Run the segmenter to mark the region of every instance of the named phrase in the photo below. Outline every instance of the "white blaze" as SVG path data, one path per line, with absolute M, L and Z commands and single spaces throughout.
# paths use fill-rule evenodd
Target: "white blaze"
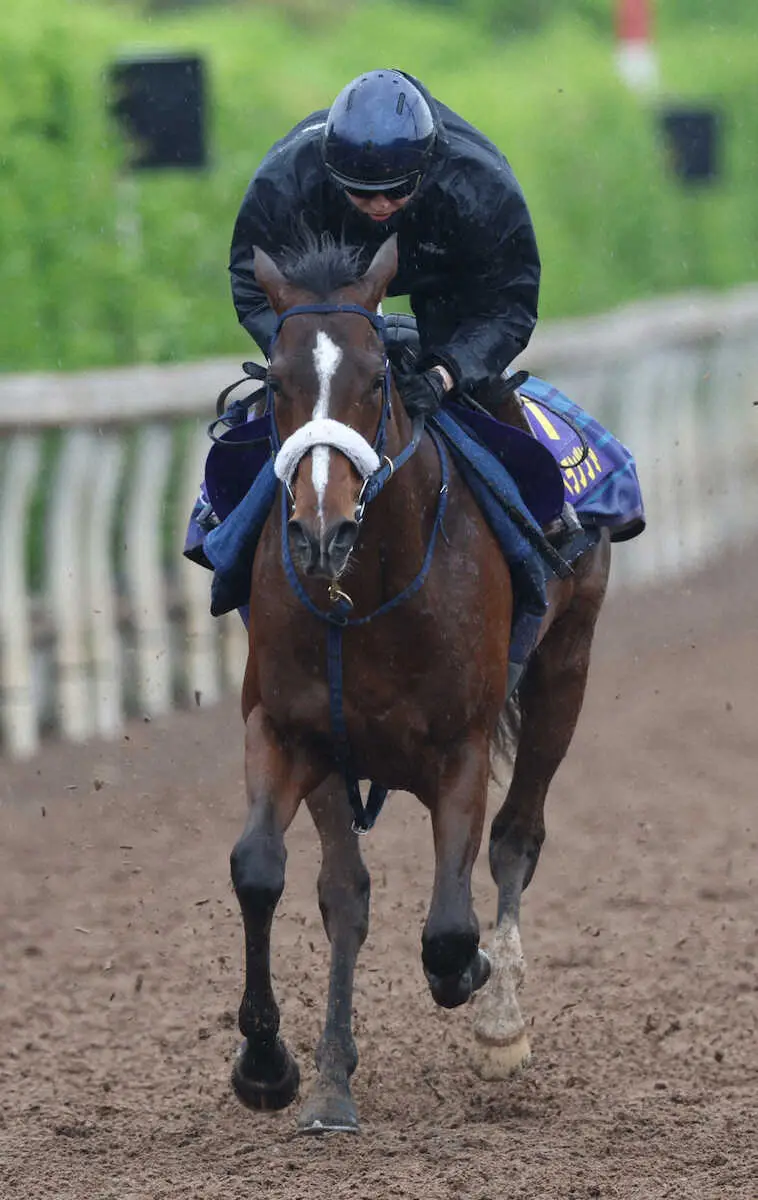
M 315 369 L 319 386 L 318 396 L 313 412 L 313 420 L 328 418 L 332 380 L 342 357 L 342 350 L 321 330 L 317 335 L 313 353 Z M 324 497 L 328 481 L 330 452 L 327 446 L 316 446 L 312 452 L 312 482 L 317 495 L 319 514 L 323 530 L 324 519 L 323 508 Z

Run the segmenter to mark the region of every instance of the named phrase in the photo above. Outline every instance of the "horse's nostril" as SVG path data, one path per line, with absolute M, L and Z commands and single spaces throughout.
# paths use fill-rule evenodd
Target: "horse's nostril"
M 296 568 L 306 574 L 332 579 L 344 569 L 347 559 L 357 539 L 358 533 L 358 524 L 351 520 L 341 520 L 328 527 L 321 539 L 305 524 L 294 518 L 288 521 L 287 529 L 290 552 Z
M 357 523 L 352 520 L 341 520 L 330 531 L 326 540 L 329 556 L 347 556 L 354 546 L 357 539 L 359 528 Z
M 313 538 L 300 521 L 292 518 L 288 523 L 288 537 L 292 554 L 305 563 L 311 562 L 317 550 Z

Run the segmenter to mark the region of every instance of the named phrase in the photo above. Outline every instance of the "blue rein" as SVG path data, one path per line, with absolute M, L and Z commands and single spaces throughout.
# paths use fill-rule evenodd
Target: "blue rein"
M 389 790 L 371 781 L 367 804 L 363 804 L 346 726 L 343 693 L 343 633 L 346 628 L 363 626 L 394 609 L 417 593 L 425 583 L 431 566 L 437 537 L 442 527 L 448 500 L 449 472 L 448 457 L 441 439 L 431 428 L 429 433 L 437 450 L 440 462 L 441 480 L 435 516 L 424 560 L 416 577 L 399 593 L 372 612 L 360 617 L 350 617 L 352 604 L 338 596 L 330 610 L 321 609 L 309 597 L 294 567 L 288 537 L 288 494 L 284 487 L 281 493 L 281 541 L 283 567 L 292 590 L 307 610 L 328 626 L 327 658 L 330 716 L 338 765 L 343 775 L 353 816 L 353 830 L 358 833 L 366 833 L 373 827 Z M 391 416 L 391 366 L 385 352 L 385 368 L 382 409 L 373 447 L 383 464 L 365 480 L 360 495 L 356 520 L 360 526 L 367 504 L 376 497 L 395 472 L 416 452 L 424 430 L 423 419 L 414 420 L 412 439 L 393 461 L 384 455 L 387 424 Z M 269 359 L 276 338 L 285 320 L 299 314 L 353 312 L 365 317 L 385 342 L 385 323 L 383 317 L 358 305 L 321 303 L 295 306 L 285 311 L 279 318 L 269 350 Z M 267 400 L 271 417 L 272 443 L 276 454 L 281 444 L 275 420 L 273 398 L 269 389 Z

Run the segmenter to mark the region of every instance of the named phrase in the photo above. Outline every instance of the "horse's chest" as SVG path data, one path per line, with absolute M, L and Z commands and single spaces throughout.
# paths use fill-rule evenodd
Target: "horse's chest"
M 417 731 L 423 738 L 434 721 L 449 724 L 452 730 L 460 721 L 466 721 L 480 704 L 483 680 L 468 651 L 440 636 L 438 615 L 430 610 L 409 620 L 407 614 L 384 618 L 376 627 L 347 628 L 341 635 L 341 645 L 329 647 L 325 628 L 319 628 L 283 644 L 261 666 L 262 702 L 276 722 L 330 735 L 335 702 L 340 705 L 355 737 L 380 744 L 408 726 L 425 725 Z

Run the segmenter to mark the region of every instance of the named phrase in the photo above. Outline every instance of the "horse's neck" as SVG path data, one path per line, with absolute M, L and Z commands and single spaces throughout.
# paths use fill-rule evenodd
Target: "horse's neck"
M 440 487 L 440 466 L 437 451 L 429 435 L 425 434 L 415 452 L 388 481 L 383 490 L 369 508 L 366 533 L 370 535 L 369 541 L 376 543 L 383 563 L 388 564 L 397 561 L 405 566 L 411 553 L 424 550 L 436 512 Z M 394 459 L 411 440 L 411 423 L 406 419 L 395 428 L 388 439 L 387 454 Z

